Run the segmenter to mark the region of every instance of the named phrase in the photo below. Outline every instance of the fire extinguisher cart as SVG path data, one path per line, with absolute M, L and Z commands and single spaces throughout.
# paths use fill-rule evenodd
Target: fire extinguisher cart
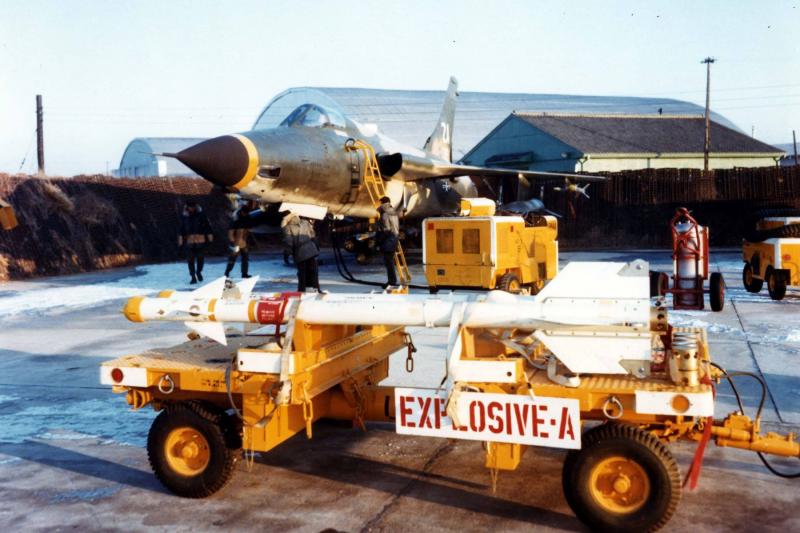
M 721 273 L 715 272 L 709 273 L 709 228 L 702 226 L 692 217 L 687 208 L 678 208 L 670 223 L 672 238 L 672 249 L 673 268 L 672 283 L 670 287 L 670 276 L 662 272 L 651 272 L 651 296 L 673 295 L 673 308 L 680 310 L 704 310 L 704 294 L 708 292 L 711 311 L 720 312 L 724 306 L 724 281 Z M 704 287 L 708 279 L 708 290 Z

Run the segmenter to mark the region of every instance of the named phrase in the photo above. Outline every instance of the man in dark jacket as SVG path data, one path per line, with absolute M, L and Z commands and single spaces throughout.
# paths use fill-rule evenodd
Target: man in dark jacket
M 393 286 L 398 284 L 394 258 L 399 239 L 399 217 L 396 211 L 391 204 L 391 199 L 385 196 L 381 198 L 381 204 L 378 208 L 379 218 L 376 239 L 379 250 L 383 255 L 384 262 L 387 272 L 387 284 Z
M 242 278 L 249 278 L 249 255 L 248 242 L 249 228 L 253 225 L 251 213 L 258 208 L 257 204 L 253 200 L 249 201 L 237 211 L 231 224 L 228 231 L 229 247 L 229 254 L 225 272 L 225 276 L 228 277 L 233 269 L 238 256 L 241 256 L 241 272 Z
M 319 291 L 318 267 L 317 260 L 319 249 L 315 239 L 315 234 L 313 225 L 309 220 L 302 218 L 296 214 L 290 212 L 284 216 L 281 225 L 283 236 L 283 241 L 286 247 L 286 251 L 292 255 L 297 270 L 298 284 L 298 292 L 305 292 L 307 288 L 313 288 Z
M 203 281 L 202 271 L 204 264 L 204 253 L 206 244 L 213 241 L 213 234 L 208 220 L 201 207 L 194 201 L 186 201 L 180 223 L 180 233 L 178 239 L 178 245 L 180 250 L 186 253 L 191 280 L 190 284 L 195 284 L 199 281 Z

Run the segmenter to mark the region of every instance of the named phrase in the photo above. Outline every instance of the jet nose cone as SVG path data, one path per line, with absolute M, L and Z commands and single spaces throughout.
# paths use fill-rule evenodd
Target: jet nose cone
M 250 139 L 241 135 L 226 135 L 207 140 L 185 149 L 174 155 L 178 160 L 204 178 L 217 185 L 239 189 L 247 185 L 255 175 L 258 165 L 258 156 L 256 148 Z

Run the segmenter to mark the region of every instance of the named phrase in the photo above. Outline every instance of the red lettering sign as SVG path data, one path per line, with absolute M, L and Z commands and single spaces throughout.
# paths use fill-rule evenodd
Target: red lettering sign
M 575 440 L 575 437 L 573 429 L 571 420 L 569 416 L 569 412 L 567 407 L 562 407 L 561 422 L 559 432 L 559 439 L 564 439 L 568 435 L 571 440 Z
M 502 416 L 503 409 L 501 404 L 497 402 L 489 402 L 487 409 L 487 417 L 489 420 L 488 430 L 495 434 L 503 432 L 504 422 L 502 417 L 496 414 L 499 410 Z
M 469 409 L 470 417 L 470 430 L 476 432 L 482 432 L 485 428 L 486 424 L 484 407 L 482 403 L 478 401 L 473 401 L 470 405 Z
M 547 412 L 547 406 L 539 404 L 540 405 L 532 405 L 532 435 L 535 437 L 547 438 L 550 436 L 547 432 L 539 430 L 539 424 L 543 424 L 546 420 L 545 418 L 538 418 L 538 412 Z
M 412 396 L 400 396 L 400 422 L 402 426 L 409 427 L 415 427 L 415 424 L 412 422 L 407 420 L 407 416 L 411 415 L 413 413 L 413 409 L 407 406 L 405 402 L 413 403 L 414 397 Z

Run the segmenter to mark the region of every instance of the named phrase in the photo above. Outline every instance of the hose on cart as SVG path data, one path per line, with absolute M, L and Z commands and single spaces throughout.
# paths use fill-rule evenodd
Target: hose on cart
M 739 407 L 742 414 L 744 414 L 744 409 L 741 397 L 736 387 L 732 378 L 742 376 L 750 377 L 758 382 L 761 388 L 761 396 L 755 420 L 760 420 L 765 402 L 767 388 L 763 378 L 753 373 L 741 371 L 731 372 L 727 372 L 724 368 L 714 362 L 710 363 L 716 368 L 721 371 L 733 390 L 735 396 Z M 781 478 L 792 479 L 800 478 L 800 472 L 788 474 L 775 469 L 761 452 L 757 452 L 758 457 L 767 469 L 773 474 Z
M 334 257 L 337 269 L 342 278 L 349 282 L 354 283 L 385 288 L 386 284 L 385 283 L 363 280 L 356 278 L 349 270 L 345 262 L 341 249 L 340 240 L 336 232 L 331 231 L 331 240 Z M 409 284 L 408 288 L 428 290 L 428 286 Z

